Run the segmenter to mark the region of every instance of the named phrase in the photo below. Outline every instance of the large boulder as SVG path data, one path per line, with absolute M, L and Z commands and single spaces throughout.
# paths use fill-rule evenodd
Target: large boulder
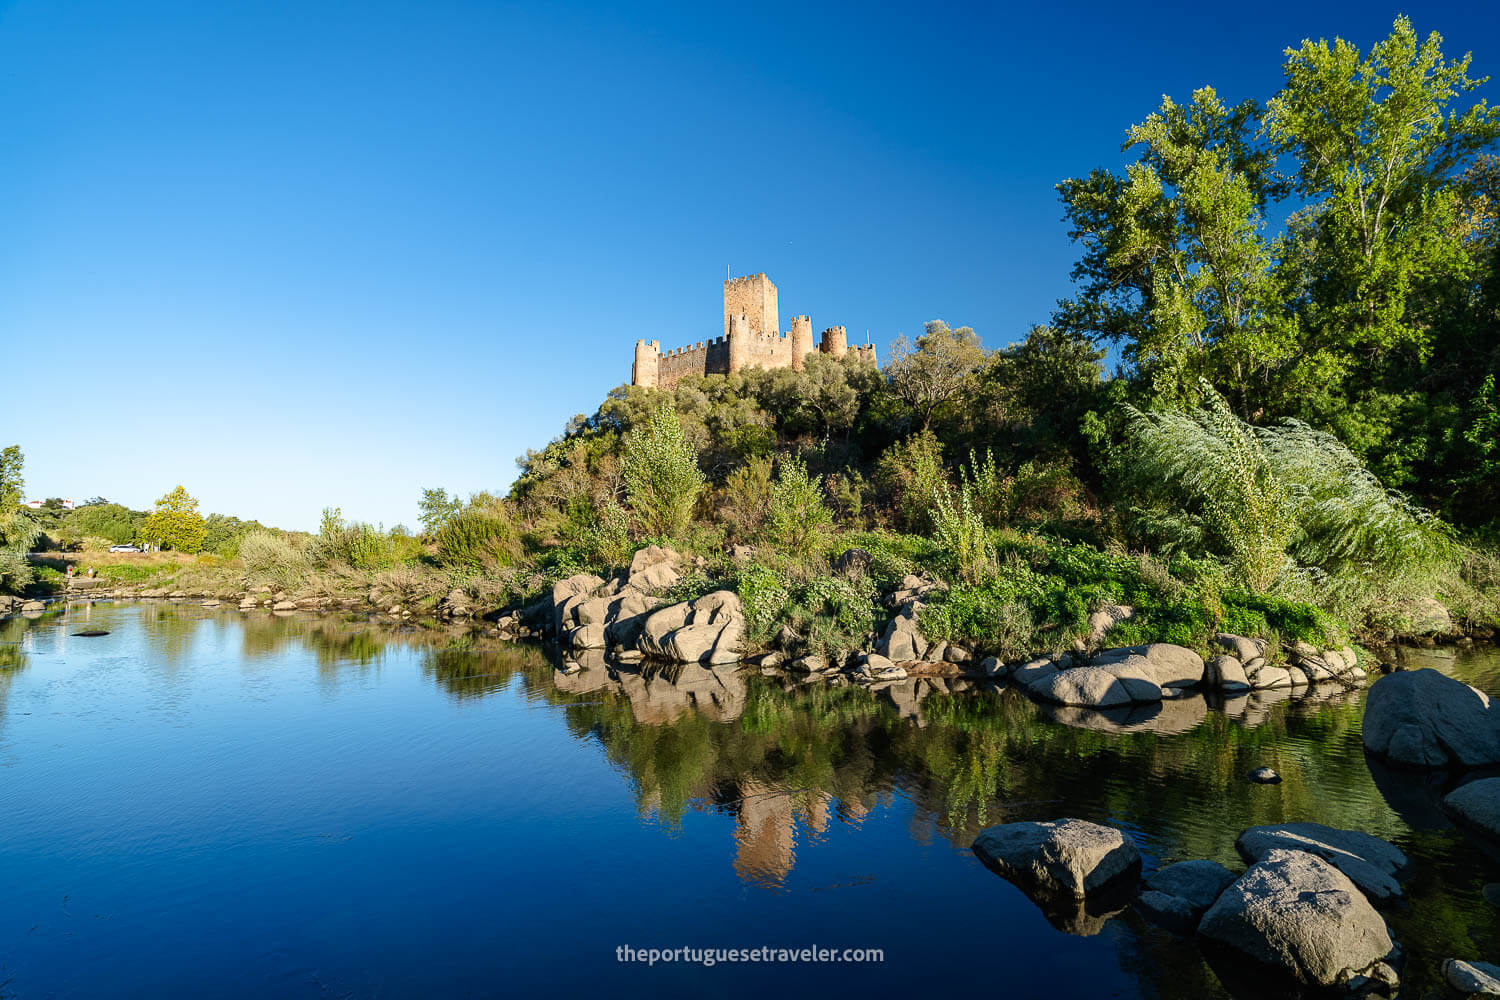
M 645 593 L 667 588 L 676 583 L 681 578 L 674 565 L 680 557 L 673 549 L 650 545 L 635 552 L 625 583 L 626 587 Z
M 1145 881 L 1142 893 L 1135 901 L 1135 906 L 1154 922 L 1179 934 L 1189 934 L 1194 930 L 1202 916 L 1214 903 L 1222 892 L 1236 880 L 1236 875 L 1224 866 L 1210 860 L 1192 860 L 1170 865 L 1154 874 Z
M 1488 697 L 1478 690 L 1431 669 L 1397 672 L 1381 678 L 1369 689 L 1362 731 L 1364 746 L 1369 751 L 1393 763 L 1413 767 L 1477 767 L 1500 763 L 1500 714 L 1492 710 Z
M 557 582 L 552 588 L 551 601 L 552 608 L 551 623 L 555 634 L 561 637 L 565 633 L 565 629 L 577 626 L 577 622 L 567 620 L 572 604 L 580 603 L 580 599 L 590 595 L 604 584 L 603 578 L 590 574 L 577 574 Z
M 683 663 L 729 663 L 738 661 L 743 653 L 744 620 L 739 598 L 730 591 L 716 591 L 689 602 L 683 602 L 652 611 L 641 624 L 637 648 L 647 655 Z
M 1350 987 L 1362 976 L 1392 985 L 1396 976 L 1387 961 L 1395 949 L 1385 923 L 1364 895 L 1341 871 L 1320 857 L 1303 851 L 1272 850 L 1222 893 L 1199 923 L 1198 935 L 1208 952 L 1255 965 L 1301 984 L 1319 987 Z
M 1095 657 L 1094 665 L 1105 665 L 1112 662 L 1127 662 L 1140 668 L 1161 688 L 1192 688 L 1202 683 L 1205 675 L 1205 665 L 1201 656 L 1189 648 L 1169 643 L 1151 643 L 1104 650 Z
M 930 644 L 921 633 L 918 624 L 918 614 L 922 606 L 919 601 L 909 600 L 893 618 L 877 643 L 876 651 L 896 662 L 924 659 Z
M 1379 838 L 1357 831 L 1344 830 L 1310 822 L 1251 827 L 1242 832 L 1236 842 L 1236 849 L 1249 864 L 1264 860 L 1274 850 L 1299 850 L 1313 854 L 1333 864 L 1373 901 L 1384 902 L 1403 896 L 1403 891 L 1397 876 L 1409 866 L 1407 856 L 1397 847 Z
M 1048 822 L 1015 822 L 985 829 L 976 839 L 972 850 L 994 871 L 1028 891 L 1062 895 L 1081 899 L 1116 882 L 1138 877 L 1142 860 L 1134 843 L 1120 829 L 1069 818 Z
M 1443 800 L 1444 809 L 1461 822 L 1500 840 L 1500 777 L 1493 777 L 1466 783 L 1447 795 Z
M 1063 705 L 1103 708 L 1136 703 L 1159 702 L 1162 698 L 1161 688 L 1147 671 L 1129 662 L 1063 669 L 1041 677 L 1026 689 L 1035 697 Z

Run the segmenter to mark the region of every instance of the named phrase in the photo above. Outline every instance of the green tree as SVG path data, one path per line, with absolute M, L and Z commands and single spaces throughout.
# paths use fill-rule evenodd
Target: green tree
M 622 468 L 627 501 L 637 521 L 648 536 L 669 538 L 679 536 L 685 532 L 705 479 L 698 465 L 696 452 L 685 436 L 675 409 L 668 402 L 661 402 L 645 423 L 626 436 Z
M 921 424 L 922 431 L 929 429 L 938 411 L 965 391 L 971 384 L 975 372 L 985 360 L 985 353 L 978 336 L 971 327 L 952 328 L 940 319 L 926 323 L 924 333 L 913 345 L 902 333 L 890 347 L 891 358 L 886 371 L 892 393 L 909 407 Z
M 27 556 L 39 530 L 22 505 L 24 494 L 24 457 L 18 445 L 13 445 L 0 450 L 0 591 L 20 591 L 32 581 L 33 575 Z
M 821 477 L 810 476 L 805 464 L 799 456 L 789 456 L 781 460 L 776 481 L 770 487 L 766 526 L 771 537 L 787 551 L 804 554 L 819 533 L 832 524 L 832 515 L 823 498 Z
M 462 509 L 462 503 L 456 495 L 450 497 L 445 488 L 424 489 L 419 503 L 419 519 L 426 535 L 435 535 L 445 523 Z
M 183 486 L 179 485 L 155 502 L 155 508 L 145 521 L 141 529 L 147 540 L 157 545 L 188 553 L 193 553 L 201 550 L 206 534 L 206 523 L 198 511 L 198 501 L 189 494 Z

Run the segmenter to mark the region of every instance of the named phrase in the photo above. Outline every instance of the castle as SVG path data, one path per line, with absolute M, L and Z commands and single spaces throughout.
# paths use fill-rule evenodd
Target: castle
M 777 289 L 764 273 L 726 280 L 723 289 L 724 336 L 662 353 L 659 341 L 637 340 L 631 384 L 651 388 L 670 388 L 687 375 L 732 374 L 750 367 L 803 369 L 806 356 L 815 351 L 842 359 L 849 351 L 845 327 L 837 326 L 823 330 L 819 344 L 814 345 L 809 316 L 793 316 L 789 335 L 780 334 Z M 859 360 L 874 364 L 876 359 L 873 345 L 856 345 L 853 350 Z

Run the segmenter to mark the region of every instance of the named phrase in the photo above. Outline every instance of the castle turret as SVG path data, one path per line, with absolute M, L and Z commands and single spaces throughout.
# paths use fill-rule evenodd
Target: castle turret
M 746 313 L 739 313 L 729 318 L 727 339 L 728 353 L 728 370 L 730 374 L 740 372 L 749 366 L 751 357 L 751 325 Z
M 822 334 L 821 352 L 841 359 L 847 352 L 847 334 L 844 326 L 835 326 L 824 330 Z
M 635 357 L 632 374 L 632 384 L 649 388 L 657 387 L 660 368 L 660 342 L 638 339 L 635 348 Z
M 791 352 L 791 362 L 794 369 L 799 371 L 804 369 L 806 355 L 814 350 L 811 325 L 809 316 L 792 316 L 790 330 Z

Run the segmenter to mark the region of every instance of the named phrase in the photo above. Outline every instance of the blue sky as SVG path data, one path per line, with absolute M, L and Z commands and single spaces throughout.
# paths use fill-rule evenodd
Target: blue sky
M 902 5 L 393 3 L 21 0 L 0 3 L 0 350 L 7 372 L 0 442 L 23 445 L 30 496 L 103 496 L 141 508 L 180 481 L 210 510 L 311 529 L 325 504 L 371 522 L 412 524 L 421 488 L 505 489 L 525 448 L 539 447 L 628 376 L 636 338 L 679 346 L 720 332 L 722 277 L 765 270 L 779 286 L 782 318 L 809 312 L 817 329 L 839 323 L 880 345 L 934 317 L 974 326 L 991 347 L 1016 340 L 1068 292 L 1073 257 L 1052 185 L 1098 165 L 1119 166 L 1122 132 L 1160 102 L 1211 82 L 1227 100 L 1269 96 L 1279 84 L 1281 51 L 1305 37 L 1342 36 L 1368 47 L 1408 8 L 1419 32 L 1440 30 L 1450 53 L 1475 50 L 1477 74 L 1500 72 L 1500 10 L 1480 3 L 1267 3 L 1222 10 L 1196 4 Z

